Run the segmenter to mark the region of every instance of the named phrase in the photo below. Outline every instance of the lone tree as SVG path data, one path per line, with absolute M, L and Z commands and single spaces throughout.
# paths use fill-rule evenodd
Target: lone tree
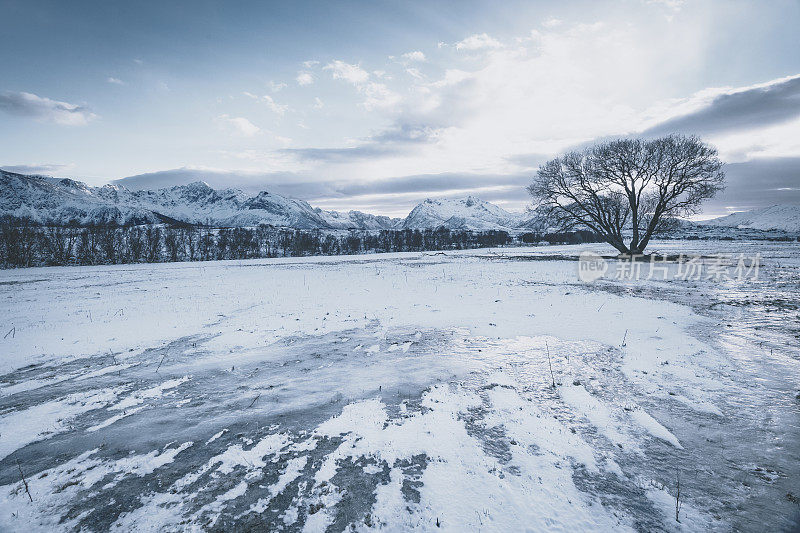
M 626 139 L 602 143 L 581 151 L 570 152 L 541 166 L 528 190 L 534 199 L 537 210 L 565 229 L 588 228 L 599 234 L 623 255 L 641 254 L 654 234 L 670 219 L 697 213 L 703 200 L 710 198 L 723 188 L 724 174 L 716 149 L 695 137 L 671 135 L 654 140 Z M 626 246 L 624 234 L 630 234 L 630 242 Z

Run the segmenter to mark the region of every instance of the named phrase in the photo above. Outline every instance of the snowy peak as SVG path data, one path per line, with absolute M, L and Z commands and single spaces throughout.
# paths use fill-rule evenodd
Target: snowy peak
M 490 203 L 473 196 L 457 199 L 427 199 L 414 208 L 402 223 L 402 228 L 413 229 L 422 229 L 444 227 L 451 229 L 458 229 L 482 231 L 495 229 L 504 230 L 510 230 L 520 227 L 522 216 L 518 214 L 513 214 L 496 205 Z
M 330 227 L 340 229 L 360 229 L 371 230 L 394 229 L 401 224 L 403 219 L 391 218 L 386 216 L 374 215 L 352 210 L 346 213 L 334 211 L 324 210 L 316 207 L 315 211 Z
M 800 232 L 800 205 L 774 205 L 768 207 L 742 212 L 735 213 L 715 219 L 699 222 L 700 225 L 733 227 L 743 229 L 772 230 L 779 230 L 792 233 Z
M 98 225 L 126 223 L 130 224 L 155 223 L 163 220 L 159 215 L 139 206 L 119 203 L 119 192 L 117 187 L 93 188 L 75 180 L 23 175 L 0 170 L 0 220 L 29 221 L 35 223 L 61 225 Z
M 209 193 L 214 190 L 204 181 L 196 181 L 185 185 L 184 187 L 188 190 Z

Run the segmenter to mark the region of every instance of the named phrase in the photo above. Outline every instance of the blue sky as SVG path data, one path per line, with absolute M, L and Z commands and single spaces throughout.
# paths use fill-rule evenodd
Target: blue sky
M 528 201 L 523 188 L 539 163 L 567 149 L 610 136 L 680 132 L 699 134 L 717 146 L 728 165 L 729 190 L 707 206 L 706 215 L 776 203 L 800 203 L 800 3 L 795 1 L 623 0 L 612 2 L 211 2 L 49 2 L 0 0 L 0 167 L 12 170 L 73 177 L 97 186 L 123 177 L 129 186 L 160 186 L 203 179 L 213 186 L 273 191 L 299 197 L 321 207 L 403 215 L 424 197 L 477 195 L 511 209 L 522 209 Z

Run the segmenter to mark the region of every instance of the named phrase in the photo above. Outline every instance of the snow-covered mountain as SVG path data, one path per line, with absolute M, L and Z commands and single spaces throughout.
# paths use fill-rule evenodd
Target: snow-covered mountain
M 503 230 L 510 231 L 522 229 L 532 222 L 523 214 L 509 212 L 496 205 L 482 200 L 473 196 L 459 199 L 427 199 L 415 207 L 401 224 L 403 229 L 419 229 L 443 227 L 450 229 L 460 229 L 480 231 L 493 230 Z
M 248 226 L 266 224 L 304 229 L 327 228 L 349 228 L 372 229 L 383 224 L 390 228 L 395 223 L 390 219 L 353 212 L 346 215 L 316 210 L 306 202 L 266 192 L 251 196 L 234 189 L 216 190 L 201 182 L 153 190 L 132 191 L 117 184 L 93 188 L 75 180 L 23 175 L 0 170 L 0 217 L 22 219 L 44 224 L 65 225 L 141 224 L 145 223 L 176 222 L 222 226 Z
M 119 225 L 167 222 L 210 225 L 220 227 L 269 225 L 302 229 L 355 229 L 370 230 L 393 229 L 435 229 L 439 227 L 478 231 L 495 230 L 518 231 L 536 228 L 540 221 L 529 214 L 511 213 L 495 205 L 472 196 L 460 199 L 428 199 L 416 206 L 404 220 L 354 211 L 345 213 L 312 208 L 307 202 L 268 192 L 249 195 L 237 189 L 214 189 L 203 181 L 153 190 L 132 190 L 120 185 L 93 187 L 71 179 L 24 175 L 0 170 L 0 219 L 25 220 L 46 225 Z
M 315 212 L 332 228 L 347 229 L 353 228 L 371 230 L 394 229 L 402 223 L 403 219 L 370 214 L 352 210 L 346 213 L 334 211 L 327 211 L 319 208 L 315 208 Z
M 123 222 L 132 224 L 161 222 L 167 219 L 151 211 L 133 205 L 116 203 L 107 196 L 113 196 L 113 190 L 88 187 L 83 183 L 68 179 L 58 179 L 41 176 L 28 176 L 0 170 L 0 217 L 5 219 L 28 220 L 37 223 L 60 225 L 76 224 L 81 225 L 119 223 Z
M 733 213 L 719 218 L 698 222 L 699 225 L 731 227 L 745 229 L 770 230 L 779 230 L 792 233 L 800 233 L 800 205 L 773 205 L 773 206 L 742 212 Z

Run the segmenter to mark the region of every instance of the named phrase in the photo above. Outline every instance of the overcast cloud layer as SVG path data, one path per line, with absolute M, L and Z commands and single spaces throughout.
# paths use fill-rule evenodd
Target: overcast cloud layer
M 398 216 L 426 197 L 474 194 L 513 210 L 528 204 L 524 188 L 538 165 L 561 152 L 601 139 L 633 135 L 656 136 L 676 132 L 700 135 L 717 146 L 728 165 L 728 190 L 708 205 L 706 215 L 798 200 L 800 148 L 800 6 L 795 2 L 660 1 L 628 0 L 620 2 L 530 2 L 436 4 L 412 1 L 401 6 L 379 2 L 349 4 L 345 7 L 313 2 L 241 6 L 212 2 L 197 7 L 144 3 L 116 8 L 97 3 L 0 3 L 0 29 L 7 36 L 0 57 L 6 67 L 0 89 L 0 166 L 9 170 L 71 176 L 97 185 L 119 178 L 127 186 L 147 189 L 203 179 L 213 186 L 272 191 L 298 197 L 325 208 L 356 209 Z M 34 43 L 24 36 L 41 35 Z

